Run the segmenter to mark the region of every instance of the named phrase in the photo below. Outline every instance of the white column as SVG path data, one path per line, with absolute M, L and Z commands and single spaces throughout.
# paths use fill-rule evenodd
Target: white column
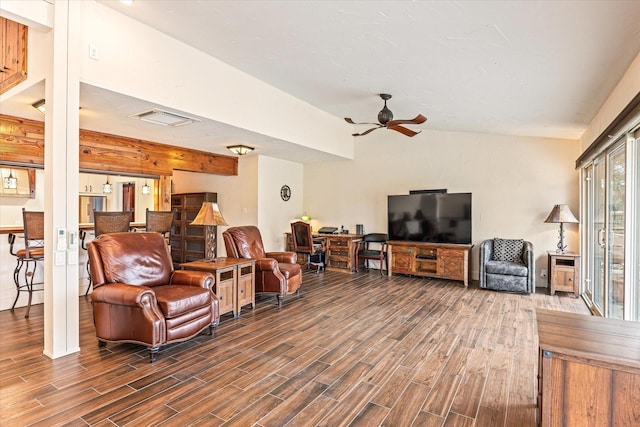
M 70 231 L 77 233 L 78 223 L 79 119 L 79 46 L 81 2 L 65 0 L 55 0 L 54 5 L 54 18 L 53 65 L 51 74 L 46 82 L 45 153 L 45 251 L 44 354 L 52 358 L 56 358 L 79 351 L 78 256 L 78 249 L 69 249 L 68 240 Z M 67 232 L 63 247 L 58 247 L 58 232 L 61 228 Z

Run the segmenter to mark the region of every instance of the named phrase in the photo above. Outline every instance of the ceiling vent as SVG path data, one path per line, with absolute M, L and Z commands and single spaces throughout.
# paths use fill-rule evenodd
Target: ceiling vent
M 157 109 L 153 109 L 151 110 L 130 116 L 128 117 L 137 118 L 141 120 L 165 126 L 169 126 L 176 127 L 185 125 L 199 121 L 196 119 Z

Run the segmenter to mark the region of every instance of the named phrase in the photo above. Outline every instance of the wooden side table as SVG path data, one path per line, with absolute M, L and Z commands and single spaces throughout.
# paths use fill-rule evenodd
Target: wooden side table
M 187 270 L 194 270 L 212 272 L 216 276 L 215 291 L 219 301 L 219 309 L 220 315 L 232 312 L 234 317 L 238 317 L 243 306 L 250 304 L 252 308 L 255 308 L 255 260 L 251 259 L 223 258 L 217 258 L 210 260 L 204 260 L 196 261 L 180 264 L 180 268 Z
M 554 295 L 556 291 L 573 292 L 575 298 L 579 297 L 580 273 L 580 255 L 576 253 L 564 253 L 564 254 L 548 251 L 548 283 L 550 287 L 550 294 Z

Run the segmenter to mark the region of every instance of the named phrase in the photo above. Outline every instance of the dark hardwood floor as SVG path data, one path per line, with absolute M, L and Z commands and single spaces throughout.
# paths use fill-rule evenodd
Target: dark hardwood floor
M 89 297 L 80 297 L 80 352 L 53 360 L 43 355 L 43 305 L 33 306 L 29 320 L 24 318 L 24 308 L 0 312 L 0 426 L 252 426 L 535 426 L 536 327 L 535 307 L 588 314 L 584 301 L 560 293 L 552 297 L 542 291 L 528 296 L 480 290 L 475 283 L 467 289 L 461 283 L 400 276 L 389 278 L 374 271 L 351 275 L 334 272 L 304 272 L 302 298 L 288 297 L 280 310 L 272 298 L 258 300 L 256 309 L 245 308 L 238 319 L 224 315 L 214 337 L 203 334 L 187 342 L 164 347 L 151 365 L 145 347 L 127 344 L 97 347 Z

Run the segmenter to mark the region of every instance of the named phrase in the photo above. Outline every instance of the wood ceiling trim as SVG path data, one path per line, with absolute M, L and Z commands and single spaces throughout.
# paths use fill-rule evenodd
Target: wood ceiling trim
M 169 176 L 176 170 L 223 175 L 238 175 L 238 161 L 236 157 L 222 155 L 132 138 L 80 129 L 79 165 L 80 169 L 115 173 Z M 44 167 L 44 122 L 0 114 L 0 163 L 28 165 L 36 167 Z

